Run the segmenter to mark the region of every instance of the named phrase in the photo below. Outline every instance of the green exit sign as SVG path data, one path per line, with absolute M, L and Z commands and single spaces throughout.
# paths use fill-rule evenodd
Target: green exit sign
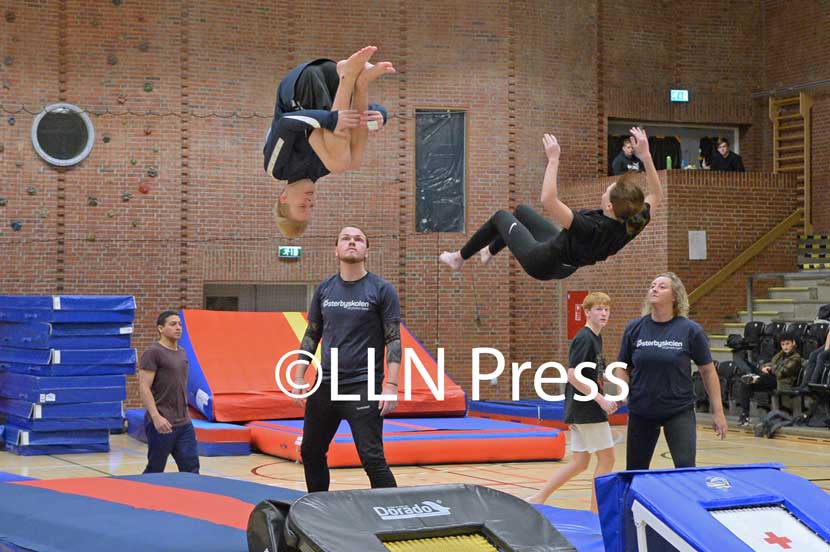
M 278 257 L 285 259 L 300 259 L 302 251 L 302 247 L 298 246 L 279 246 L 278 251 Z

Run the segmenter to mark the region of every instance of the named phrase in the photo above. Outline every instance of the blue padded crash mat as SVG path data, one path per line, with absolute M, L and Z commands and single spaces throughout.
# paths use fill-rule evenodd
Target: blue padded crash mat
M 68 454 L 97 453 L 103 453 L 111 451 L 108 443 L 65 445 L 39 445 L 19 446 L 6 443 L 6 451 L 21 456 L 61 455 Z M 6 552 L 3 548 L 0 548 L 0 551 Z M 28 552 L 26 548 L 21 552 Z M 0 547 L 3 544 L 0 538 Z M 16 551 L 20 549 L 11 549 Z
M 28 323 L 16 323 L 0 322 L 0 346 L 33 349 L 87 349 L 130 348 L 132 329 L 132 325 L 94 324 L 54 324 L 38 322 Z
M 135 365 L 137 361 L 137 352 L 135 348 L 97 349 L 67 350 L 48 350 L 7 347 L 0 347 L 0 369 L 4 364 L 31 365 L 83 365 L 122 364 Z
M 76 376 L 124 375 L 129 375 L 134 374 L 136 369 L 134 364 L 111 364 L 89 365 L 34 365 L 19 363 L 6 363 L 0 362 L 0 371 L 4 370 L 14 373 L 53 377 Z
M 32 431 L 6 424 L 4 436 L 7 445 L 22 447 L 33 445 L 82 445 L 108 443 L 109 439 L 109 430 L 84 430 L 62 431 Z
M 70 323 L 115 323 L 130 324 L 135 320 L 135 311 L 58 311 L 45 309 L 9 308 L 3 306 L 0 310 L 0 321 L 11 322 L 47 322 Z
M 104 402 L 60 404 L 48 403 L 44 404 L 0 398 L 0 413 L 31 419 L 56 419 L 108 417 L 122 417 L 122 402 Z
M 0 397 L 26 401 L 33 403 L 64 403 L 121 401 L 126 399 L 126 377 L 119 375 L 92 376 L 80 377 L 54 377 L 40 376 L 10 372 L 0 372 Z
M 33 419 L 25 418 L 9 415 L 7 418 L 7 424 L 26 430 L 33 431 L 65 431 L 88 430 L 111 430 L 122 429 L 124 420 L 120 417 L 84 418 L 62 419 Z
M 124 311 L 137 309 L 134 296 L 106 295 L 66 295 L 44 296 L 9 295 L 0 295 L 0 308 L 41 309 L 73 311 Z

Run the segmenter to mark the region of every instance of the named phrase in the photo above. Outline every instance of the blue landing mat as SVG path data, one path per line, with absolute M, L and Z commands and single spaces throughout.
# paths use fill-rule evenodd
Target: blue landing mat
M 247 516 L 257 503 L 266 499 L 294 500 L 304 494 L 293 490 L 242 481 L 183 473 L 165 473 L 112 478 L 87 478 L 0 484 L 0 551 L 37 550 L 43 552 L 147 551 L 163 549 L 167 552 L 248 552 L 245 527 Z M 601 538 L 597 547 L 598 517 L 590 512 L 568 510 L 538 505 L 538 510 L 581 552 L 602 552 Z

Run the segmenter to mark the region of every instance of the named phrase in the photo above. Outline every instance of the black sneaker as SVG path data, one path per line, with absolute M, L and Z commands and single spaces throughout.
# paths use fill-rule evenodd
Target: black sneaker
M 748 415 L 746 414 L 741 414 L 738 421 L 738 425 L 741 427 L 749 427 L 750 425 L 750 419 Z

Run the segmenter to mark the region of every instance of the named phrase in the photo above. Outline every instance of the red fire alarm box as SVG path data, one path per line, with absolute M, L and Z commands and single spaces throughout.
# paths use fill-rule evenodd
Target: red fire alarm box
M 572 340 L 578 331 L 585 326 L 586 320 L 586 316 L 581 305 L 588 294 L 588 291 L 567 291 L 567 336 L 568 340 Z

